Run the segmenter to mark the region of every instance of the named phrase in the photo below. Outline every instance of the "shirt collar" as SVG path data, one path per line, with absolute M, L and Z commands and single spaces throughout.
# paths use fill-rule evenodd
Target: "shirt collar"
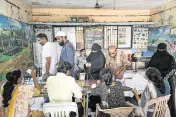
M 66 76 L 66 74 L 59 72 L 58 72 L 56 76 L 61 76 L 59 75 Z

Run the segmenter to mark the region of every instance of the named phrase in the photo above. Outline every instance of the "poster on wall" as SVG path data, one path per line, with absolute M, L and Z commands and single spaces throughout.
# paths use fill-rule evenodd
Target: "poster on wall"
M 130 26 L 118 26 L 118 48 L 131 48 L 132 42 L 132 27 Z
M 103 31 L 103 27 L 101 26 L 97 27 L 90 27 L 89 29 L 89 27 L 85 29 L 85 48 L 87 49 L 91 49 L 93 44 L 96 43 L 98 43 L 103 49 L 103 34 L 104 36 Z
M 141 48 L 146 49 L 148 44 L 148 28 L 134 28 L 133 31 L 133 48 Z

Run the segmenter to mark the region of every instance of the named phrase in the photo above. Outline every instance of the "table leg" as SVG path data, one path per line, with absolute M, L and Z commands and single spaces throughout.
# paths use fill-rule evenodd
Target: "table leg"
M 86 103 L 85 94 L 83 98 L 84 110 L 84 117 L 86 117 Z
M 89 93 L 86 93 L 86 117 L 88 117 L 88 105 L 89 97 Z

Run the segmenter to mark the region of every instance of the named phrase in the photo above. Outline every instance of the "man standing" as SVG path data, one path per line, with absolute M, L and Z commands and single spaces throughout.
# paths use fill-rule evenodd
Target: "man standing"
M 87 57 L 85 49 L 81 49 L 80 52 L 80 56 L 77 57 L 77 65 L 79 69 L 79 71 L 80 73 L 85 72 L 84 67 L 84 66 L 87 62 L 86 59 Z
M 56 75 L 57 71 L 55 65 L 57 62 L 57 58 L 54 47 L 52 45 L 49 41 L 48 43 L 48 39 L 46 35 L 42 33 L 40 34 L 38 34 L 37 37 L 39 39 L 39 43 L 43 46 L 42 55 L 42 74 L 43 80 L 45 80 L 50 76 Z
M 66 35 L 63 31 L 58 31 L 60 32 L 57 32 L 55 37 L 56 37 L 57 42 L 59 42 L 59 45 L 62 46 L 63 46 L 61 53 L 59 64 L 61 62 L 68 62 L 72 65 L 71 76 L 74 77 L 75 77 L 75 68 L 74 70 L 75 66 L 75 49 L 72 43 L 67 40 L 67 36 Z
M 111 69 L 111 71 L 115 77 L 115 78 L 120 79 L 124 78 L 123 77 L 126 66 L 129 65 L 129 62 L 127 57 L 123 51 L 117 50 L 118 49 L 114 46 L 110 46 L 108 50 L 109 52 L 106 58 L 106 67 Z

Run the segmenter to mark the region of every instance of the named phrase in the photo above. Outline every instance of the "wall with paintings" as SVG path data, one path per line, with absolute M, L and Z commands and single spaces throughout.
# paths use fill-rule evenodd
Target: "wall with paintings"
M 165 4 L 153 9 L 151 9 L 151 13 L 149 14 L 151 14 L 150 21 L 156 22 L 155 23 L 156 28 L 157 26 L 170 25 L 175 25 L 176 23 L 176 1 L 174 0 L 170 2 L 166 4 Z
M 163 26 L 161 27 L 154 27 L 149 29 L 149 36 L 148 45 L 151 46 L 156 47 L 159 43 L 163 43 L 167 44 L 168 48 L 168 51 L 174 55 L 176 58 L 176 52 L 175 54 L 176 50 L 176 42 L 175 44 L 176 40 L 176 33 L 172 33 L 172 29 L 173 30 L 171 26 Z
M 34 41 L 33 31 L 32 26 L 27 24 L 13 19 L 2 15 L 0 15 L 0 67 L 0 73 L 8 71 L 10 69 L 15 68 L 19 68 L 23 69 L 24 66 L 30 62 L 29 58 L 22 61 L 24 58 L 31 55 L 30 52 L 30 43 Z M 17 62 L 20 61 L 20 63 Z M 22 66 L 20 65 L 23 64 Z
M 31 19 L 31 9 L 28 5 L 24 4 L 21 0 L 8 0 L 8 2 L 5 0 L 0 0 L 0 5 L 1 3 L 0 8 L 0 14 L 5 15 L 3 16 L 7 16 L 20 21 L 25 22 L 29 22 Z
M 160 6 L 156 8 L 152 9 L 151 10 L 151 14 L 150 21 L 156 22 L 155 23 L 152 28 L 149 29 L 149 46 L 155 46 L 159 43 L 163 42 L 167 44 L 168 46 L 168 50 L 176 57 L 176 38 L 176 1 L 172 1 L 168 3 Z

